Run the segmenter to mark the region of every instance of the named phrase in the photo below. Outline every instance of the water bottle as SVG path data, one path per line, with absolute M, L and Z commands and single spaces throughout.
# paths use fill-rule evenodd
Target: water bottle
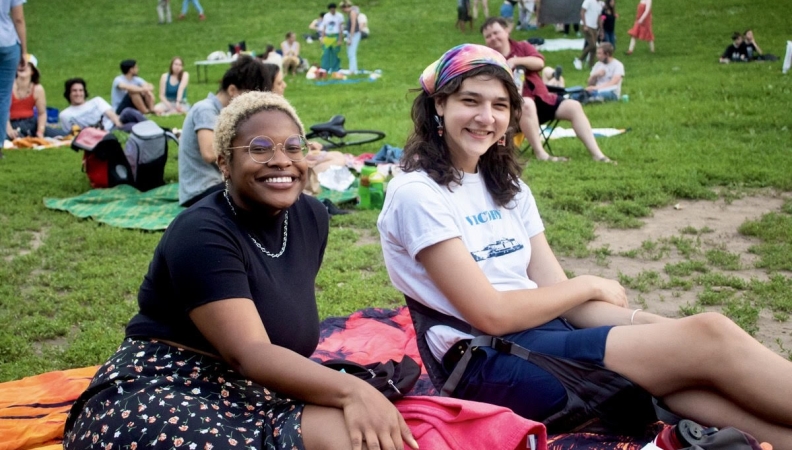
M 370 204 L 372 209 L 382 209 L 384 202 L 385 190 L 384 188 L 385 176 L 378 171 L 376 171 L 369 176 L 369 180 Z
M 624 103 L 628 103 L 629 101 L 629 95 L 625 94 L 623 94 L 621 98 L 622 102 Z
M 663 429 L 658 435 L 653 442 L 656 448 L 664 450 L 676 450 L 688 447 L 701 442 L 701 439 L 705 437 L 704 427 L 690 420 L 681 420 L 677 425 L 669 426 Z
M 365 161 L 360 174 L 359 181 L 358 192 L 359 202 L 358 206 L 362 209 L 371 209 L 370 176 L 377 172 L 377 164 L 372 161 Z
M 518 92 L 522 93 L 525 77 L 525 73 L 523 69 L 521 68 L 517 68 L 514 73 L 514 81 L 516 85 Z

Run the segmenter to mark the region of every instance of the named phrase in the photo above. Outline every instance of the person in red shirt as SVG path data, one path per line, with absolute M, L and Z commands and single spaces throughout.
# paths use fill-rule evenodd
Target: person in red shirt
M 491 17 L 484 22 L 481 29 L 486 45 L 504 55 L 512 69 L 518 66 L 525 67 L 525 80 L 522 93 L 524 102 L 520 122 L 520 128 L 531 146 L 537 159 L 548 161 L 567 161 L 569 158 L 552 156 L 543 148 L 539 125 L 555 118 L 570 121 L 577 136 L 584 144 L 594 160 L 607 163 L 614 162 L 602 152 L 596 141 L 589 121 L 578 101 L 563 98 L 549 91 L 541 78 L 541 72 L 544 67 L 544 57 L 529 43 L 524 41 L 518 42 L 511 39 L 507 23 L 501 17 Z

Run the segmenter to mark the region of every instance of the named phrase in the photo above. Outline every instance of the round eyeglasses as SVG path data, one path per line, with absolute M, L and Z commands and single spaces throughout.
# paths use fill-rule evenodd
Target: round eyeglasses
M 282 143 L 277 144 L 270 138 L 266 136 L 257 136 L 252 139 L 249 145 L 245 146 L 231 147 L 228 149 L 236 149 L 247 148 L 250 156 L 253 161 L 262 164 L 268 163 L 274 156 L 277 148 L 280 147 L 281 151 L 292 161 L 301 161 L 306 157 L 308 150 L 308 146 L 304 137 L 299 135 L 294 135 L 289 137 Z

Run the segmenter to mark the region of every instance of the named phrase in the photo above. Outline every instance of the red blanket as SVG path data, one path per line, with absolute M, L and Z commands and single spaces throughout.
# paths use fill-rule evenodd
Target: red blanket
M 0 450 L 46 449 L 53 450 L 59 448 L 65 419 L 71 404 L 86 387 L 98 366 L 46 373 L 11 382 L 0 383 Z M 329 318 L 322 322 L 320 343 L 313 357 L 317 361 L 335 358 L 344 358 L 363 364 L 391 359 L 399 361 L 406 354 L 421 363 L 415 340 L 415 334 L 409 314 L 405 306 L 394 310 L 389 310 L 371 308 L 359 311 L 347 317 Z M 618 436 L 606 436 L 578 433 L 550 436 L 547 440 L 549 450 L 571 449 L 600 450 L 639 450 L 646 442 Z M 424 371 L 419 381 L 409 395 L 434 395 L 435 391 Z

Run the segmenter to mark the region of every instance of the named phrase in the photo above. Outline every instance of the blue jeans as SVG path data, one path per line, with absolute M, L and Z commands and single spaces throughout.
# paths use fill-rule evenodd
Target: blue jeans
M 199 14 L 203 14 L 203 9 L 201 5 L 200 4 L 199 0 L 183 0 L 181 15 L 185 15 L 187 12 L 188 8 L 188 4 L 191 3 L 194 5 Z
M 615 101 L 619 100 L 619 96 L 617 95 L 616 91 L 611 90 L 609 91 L 590 91 L 591 97 L 601 98 L 605 101 Z
M 607 42 L 613 45 L 614 49 L 616 48 L 616 37 L 615 32 L 609 32 L 605 31 L 604 34 L 604 42 Z
M 9 119 L 13 84 L 15 79 L 20 58 L 21 46 L 18 44 L 5 47 L 0 47 L 0 137 L 2 137 L 0 143 L 4 142 L 6 138 L 6 126 Z
M 351 36 L 350 42 L 347 48 L 347 54 L 349 62 L 349 69 L 353 74 L 358 71 L 357 59 L 356 52 L 357 54 L 357 49 L 362 37 L 361 32 L 358 31 Z

